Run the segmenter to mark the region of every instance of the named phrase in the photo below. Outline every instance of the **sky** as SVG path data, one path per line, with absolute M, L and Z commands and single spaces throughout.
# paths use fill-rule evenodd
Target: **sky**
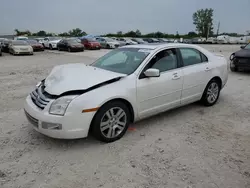
M 113 32 L 121 31 L 125 32 L 138 29 L 143 33 L 155 32 L 158 31 L 175 34 L 178 31 L 180 35 L 195 30 L 192 19 L 193 14 L 197 9 L 206 8 L 214 8 L 214 23 L 215 33 L 219 20 L 221 24 L 220 32 L 236 32 L 244 34 L 250 29 L 250 0 L 163 0 L 70 0 L 44 0 L 40 1 L 36 0 L 0 0 L 0 34 L 14 34 L 14 29 L 25 30 L 29 29 L 32 33 L 41 30 L 57 33 L 63 32 L 78 27 L 87 33 L 96 34 L 103 34 Z

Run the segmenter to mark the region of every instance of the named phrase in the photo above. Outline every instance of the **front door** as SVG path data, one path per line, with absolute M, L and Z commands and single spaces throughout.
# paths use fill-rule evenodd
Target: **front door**
M 137 95 L 138 109 L 139 117 L 143 118 L 162 112 L 180 105 L 180 101 L 182 89 L 183 79 L 182 71 L 179 67 L 178 59 L 176 53 L 176 49 L 166 49 L 161 51 L 155 55 L 144 69 L 139 77 L 137 81 Z M 142 73 L 151 68 L 160 69 L 160 77 L 154 77 L 148 78 Z

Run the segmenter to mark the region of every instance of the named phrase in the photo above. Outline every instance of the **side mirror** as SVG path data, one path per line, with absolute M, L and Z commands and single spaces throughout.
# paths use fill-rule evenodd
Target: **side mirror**
M 160 75 L 160 71 L 158 69 L 150 68 L 151 69 L 147 69 L 144 73 L 145 76 L 148 77 L 159 77 Z
M 240 46 L 241 49 L 244 49 L 246 47 L 244 46 Z

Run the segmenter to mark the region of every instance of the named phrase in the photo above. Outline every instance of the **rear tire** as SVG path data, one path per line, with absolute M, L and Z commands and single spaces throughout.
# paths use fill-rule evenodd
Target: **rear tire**
M 131 121 L 131 115 L 129 109 L 123 102 L 119 101 L 112 101 L 105 104 L 98 110 L 93 120 L 91 125 L 92 133 L 98 140 L 108 143 L 113 142 L 121 138 L 126 132 Z
M 220 95 L 221 86 L 218 80 L 214 79 L 212 79 L 207 85 L 202 96 L 201 101 L 203 105 L 208 106 L 213 106 L 217 101 Z

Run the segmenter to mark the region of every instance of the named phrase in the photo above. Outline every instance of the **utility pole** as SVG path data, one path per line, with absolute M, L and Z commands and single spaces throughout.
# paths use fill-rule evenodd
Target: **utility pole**
M 217 38 L 219 34 L 220 25 L 220 22 L 218 23 L 217 32 Z

